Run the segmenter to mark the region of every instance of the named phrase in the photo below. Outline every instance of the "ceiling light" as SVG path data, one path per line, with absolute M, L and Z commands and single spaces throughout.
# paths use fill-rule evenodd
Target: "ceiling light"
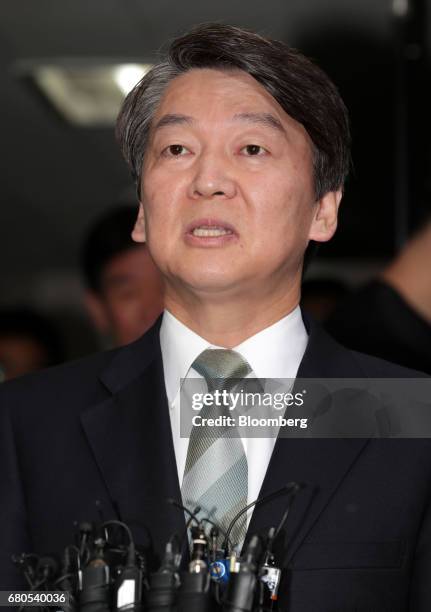
M 145 74 L 151 68 L 151 64 L 127 63 L 107 63 L 91 61 L 77 63 L 72 60 L 65 60 L 52 63 L 26 63 L 26 68 L 19 71 L 30 75 L 42 93 L 65 119 L 72 124 L 85 127 L 104 127 L 113 125 L 124 97 Z

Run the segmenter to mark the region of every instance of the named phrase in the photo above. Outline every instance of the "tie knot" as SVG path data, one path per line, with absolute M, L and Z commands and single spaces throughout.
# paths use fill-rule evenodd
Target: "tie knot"
M 192 368 L 204 377 L 208 385 L 208 390 L 231 388 L 237 381 L 236 379 L 243 379 L 251 372 L 251 368 L 247 361 L 237 352 L 229 349 L 207 349 L 200 354 L 192 364 Z M 234 379 L 230 382 L 230 379 Z

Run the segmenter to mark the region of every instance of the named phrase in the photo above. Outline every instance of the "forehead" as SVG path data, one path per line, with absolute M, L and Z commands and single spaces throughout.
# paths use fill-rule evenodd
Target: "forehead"
M 173 79 L 163 95 L 152 122 L 152 128 L 158 125 L 161 118 L 167 115 L 175 114 L 188 116 L 199 122 L 206 124 L 212 122 L 229 121 L 236 117 L 256 113 L 274 117 L 279 123 L 291 133 L 296 133 L 309 140 L 308 134 L 303 126 L 291 117 L 262 85 L 246 72 L 238 70 L 223 71 L 214 69 L 193 69 Z

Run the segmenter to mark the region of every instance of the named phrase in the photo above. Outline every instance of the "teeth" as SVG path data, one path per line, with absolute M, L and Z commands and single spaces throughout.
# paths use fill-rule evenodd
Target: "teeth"
M 217 227 L 209 228 L 198 227 L 193 230 L 193 235 L 199 237 L 216 237 L 231 234 L 233 232 L 225 228 L 221 228 Z

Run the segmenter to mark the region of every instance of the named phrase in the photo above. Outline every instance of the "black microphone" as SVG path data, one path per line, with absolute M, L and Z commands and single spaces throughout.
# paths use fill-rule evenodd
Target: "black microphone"
M 211 580 L 207 570 L 199 573 L 182 572 L 180 576 L 180 585 L 178 590 L 177 605 L 177 612 L 209 612 L 212 608 L 212 597 L 210 588 Z
M 79 547 L 79 551 L 81 560 L 83 559 L 85 551 L 88 550 L 90 539 L 94 531 L 94 527 L 92 523 L 84 521 L 79 524 L 79 536 L 80 540 Z
M 210 561 L 216 561 L 217 557 L 218 546 L 219 528 L 215 525 L 211 528 L 210 533 L 210 540 L 211 544 L 209 556 Z
M 210 577 L 208 570 L 208 566 L 205 560 L 208 554 L 208 541 L 202 523 L 200 523 L 192 528 L 192 547 L 191 560 L 188 567 L 188 572 L 182 572 L 180 575 L 180 586 L 178 591 L 177 608 L 177 612 L 208 612 L 211 608 Z
M 58 560 L 51 556 L 44 556 L 39 559 L 37 566 L 37 573 L 39 574 L 39 578 L 43 579 L 49 582 L 55 578 L 58 573 L 59 569 L 59 565 Z
M 117 520 L 109 520 L 102 524 L 103 530 L 112 526 L 119 526 L 128 534 L 128 548 L 127 557 L 125 565 L 117 579 L 114 587 L 113 602 L 114 611 L 125 610 L 136 610 L 140 609 L 142 601 L 142 593 L 143 575 L 141 567 L 137 567 L 136 558 L 135 545 L 130 528 L 124 522 Z
M 38 555 L 34 554 L 22 553 L 18 555 L 12 555 L 11 559 L 13 564 L 22 572 L 30 589 L 33 590 L 36 582 L 36 569 L 37 563 L 39 559 Z
M 268 535 L 266 547 L 263 557 L 263 565 L 268 561 L 272 554 L 272 550 L 273 544 L 276 539 L 284 526 L 287 520 L 291 507 L 298 492 L 304 485 L 293 482 L 285 486 L 290 488 L 288 491 L 289 497 L 286 509 L 277 527 L 278 528 L 271 528 Z
M 273 545 L 286 522 L 292 505 L 298 492 L 304 485 L 292 482 L 289 492 L 289 497 L 286 509 L 276 529 L 273 526 L 269 531 L 266 546 L 258 573 L 260 584 L 260 592 L 258 612 L 265 609 L 272 609 L 274 604 L 278 598 L 278 590 L 281 579 L 281 569 L 276 566 L 275 559 L 273 552 Z
M 133 563 L 126 565 L 118 578 L 114 587 L 113 608 L 115 612 L 130 610 L 140 610 L 142 606 L 142 586 L 143 582 L 141 569 Z
M 53 556 L 40 556 L 37 560 L 36 566 L 33 566 L 34 570 L 33 577 L 34 581 L 31 586 L 31 590 L 38 590 L 41 586 L 46 590 L 51 590 L 51 583 L 55 578 L 59 570 L 59 563 Z
M 196 525 L 200 526 L 202 521 L 198 519 L 197 515 L 201 510 L 201 506 L 196 506 L 193 511 L 193 512 L 176 500 L 172 498 L 168 498 L 166 501 L 178 509 L 183 511 L 189 515 L 189 519 L 186 524 L 183 535 L 181 539 L 180 546 L 180 554 L 184 553 L 185 544 L 189 528 L 192 521 L 195 521 Z
M 109 590 L 110 578 L 110 573 L 108 565 L 104 558 L 103 550 L 105 545 L 105 540 L 99 537 L 94 540 L 95 548 L 95 553 L 84 568 L 82 572 L 82 588 L 79 599 L 80 607 L 80 612 L 110 612 L 110 594 Z
M 245 558 L 240 562 L 239 571 L 231 574 L 223 604 L 223 612 L 251 612 L 253 608 L 253 604 L 257 581 L 257 560 L 261 552 L 261 541 L 258 535 L 251 536 L 251 538 L 247 547 Z
M 149 581 L 149 588 L 146 594 L 146 598 L 147 612 L 175 612 L 176 593 L 179 581 L 177 570 L 180 556 L 173 543 L 177 544 L 177 538 L 171 538 L 166 546 L 164 559 L 160 568 L 157 572 L 151 574 Z
M 62 562 L 61 575 L 55 582 L 55 587 L 63 591 L 69 592 L 69 600 L 67 604 L 63 604 L 62 607 L 64 612 L 74 612 L 76 608 L 76 603 L 74 595 L 76 591 L 79 578 L 80 563 L 79 552 L 78 548 L 75 546 L 67 546 L 64 551 Z M 71 550 L 75 552 L 74 559 L 71 554 Z

